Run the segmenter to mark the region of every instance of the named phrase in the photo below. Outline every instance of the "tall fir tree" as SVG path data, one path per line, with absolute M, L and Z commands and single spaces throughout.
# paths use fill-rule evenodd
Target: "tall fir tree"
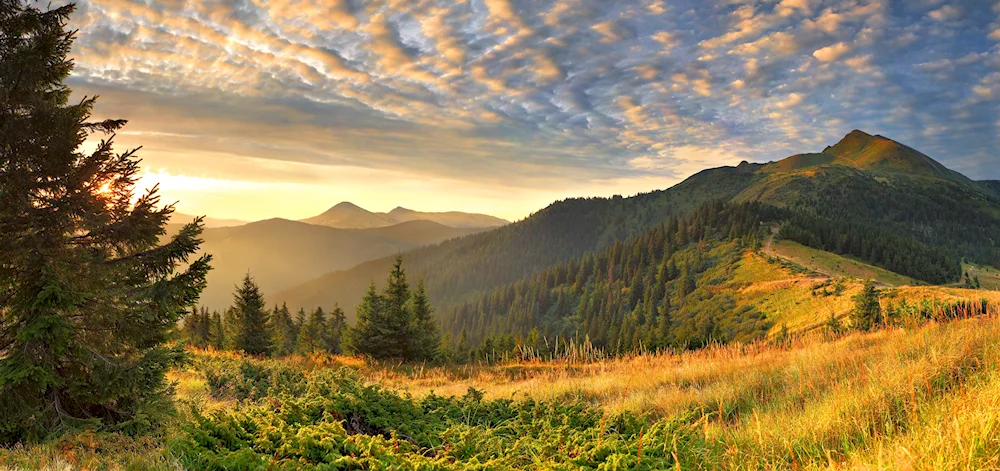
M 285 356 L 294 353 L 297 340 L 297 334 L 294 323 L 286 304 L 283 304 L 281 307 L 275 306 L 270 315 L 269 324 L 271 331 L 272 342 L 271 349 L 272 354 L 276 356 Z
M 265 310 L 265 302 L 258 286 L 248 272 L 244 278 L 241 285 L 234 294 L 234 304 L 232 308 L 233 330 L 233 348 L 251 355 L 263 355 L 269 353 L 271 342 L 270 334 L 268 328 L 268 316 Z
M 95 100 L 91 97 L 69 105 L 70 89 L 63 83 L 73 68 L 68 56 L 74 37 L 65 27 L 74 6 L 69 5 L 43 12 L 20 0 L 0 0 L 0 411 L 0 444 L 29 440 L 79 424 L 117 424 L 124 428 L 146 425 L 168 401 L 171 390 L 165 372 L 185 358 L 181 348 L 166 346 L 169 333 L 203 290 L 210 259 L 207 255 L 191 261 L 199 246 L 202 224 L 199 218 L 161 245 L 172 206 L 161 207 L 155 188 L 137 197 L 133 193 L 140 162 L 133 152 L 115 153 L 112 149 L 113 134 L 125 124 L 125 120 L 89 121 Z M 85 140 L 101 134 L 106 135 L 89 154 L 80 149 Z
M 348 333 L 348 345 L 353 352 L 381 359 L 426 360 L 433 359 L 440 344 L 440 339 L 436 324 L 432 318 L 432 309 L 422 286 L 418 288 L 417 293 L 411 293 L 402 264 L 402 257 L 397 257 L 382 293 L 377 293 L 375 283 L 371 284 L 367 293 L 357 309 L 357 323 Z
M 432 361 L 438 356 L 438 352 L 441 342 L 441 336 L 436 322 L 433 317 L 433 309 L 428 299 L 424 283 L 420 282 L 416 290 L 412 295 L 410 305 L 413 324 L 408 359 L 423 361 Z
M 307 321 L 300 330 L 296 345 L 296 352 L 300 354 L 307 354 L 326 350 L 326 344 L 323 337 L 325 329 L 325 315 L 323 309 L 318 307 L 310 315 Z
M 338 303 L 331 312 L 326 322 L 326 326 L 324 334 L 324 340 L 326 344 L 327 351 L 332 354 L 343 354 L 342 339 L 347 326 L 345 313 Z
M 388 357 L 382 353 L 390 342 L 385 333 L 385 313 L 383 307 L 383 299 L 378 293 L 374 282 L 371 282 L 367 291 L 361 302 L 356 309 L 357 320 L 355 324 L 348 332 L 347 345 L 350 352 L 377 358 Z
M 218 351 L 225 349 L 228 343 L 227 344 L 226 334 L 221 314 L 217 311 L 213 311 L 211 315 L 211 320 L 209 332 L 210 342 L 211 347 Z

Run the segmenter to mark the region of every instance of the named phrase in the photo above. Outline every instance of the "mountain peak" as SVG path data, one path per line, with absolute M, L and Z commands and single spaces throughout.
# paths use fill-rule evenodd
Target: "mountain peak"
M 358 206 L 353 203 L 347 201 L 343 201 L 330 208 L 331 210 L 334 209 L 359 209 L 363 210 L 364 209 Z

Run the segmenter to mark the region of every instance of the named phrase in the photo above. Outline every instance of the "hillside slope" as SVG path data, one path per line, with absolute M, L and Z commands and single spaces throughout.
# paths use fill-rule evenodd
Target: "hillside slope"
M 271 219 L 235 227 L 207 228 L 203 235 L 202 251 L 213 255 L 212 270 L 208 276 L 208 285 L 201 297 L 202 304 L 213 309 L 223 309 L 231 304 L 234 287 L 246 273 L 250 273 L 261 287 L 268 301 L 274 301 L 271 295 L 281 290 L 294 286 L 331 271 L 346 268 L 373 259 L 477 232 L 480 230 L 452 228 L 428 221 L 413 221 L 387 227 L 359 230 L 337 229 L 281 219 Z
M 404 255 L 406 269 L 412 280 L 425 279 L 431 299 L 438 306 L 463 300 L 478 292 L 518 280 L 553 264 L 573 258 L 650 229 L 670 216 L 685 213 L 708 201 L 731 198 L 761 177 L 748 170 L 744 168 L 730 167 L 706 170 L 667 190 L 641 194 L 631 197 L 571 199 L 557 202 L 521 221 L 472 236 L 411 251 Z M 351 269 L 330 273 L 278 294 L 274 298 L 295 307 L 329 306 L 337 302 L 347 307 L 349 316 L 372 280 L 381 283 L 392 264 L 392 256 L 364 263 Z
M 886 138 L 855 131 L 821 153 L 796 155 L 781 161 L 762 165 L 749 163 L 703 171 L 669 189 L 626 198 L 569 200 L 558 202 L 518 223 L 459 241 L 406 253 L 406 265 L 414 277 L 426 279 L 433 302 L 443 311 L 487 291 L 522 279 L 549 267 L 652 229 L 673 215 L 685 214 L 706 201 L 760 202 L 781 209 L 782 236 L 810 247 L 849 256 L 905 276 L 932 283 L 953 283 L 960 277 L 962 257 L 996 266 L 1000 264 L 1000 246 L 993 236 L 1000 232 L 1000 197 L 983 185 L 945 168 L 926 155 Z M 321 277 L 277 295 L 295 306 L 329 305 L 336 302 L 353 307 L 371 280 L 381 281 L 390 264 L 385 258 Z

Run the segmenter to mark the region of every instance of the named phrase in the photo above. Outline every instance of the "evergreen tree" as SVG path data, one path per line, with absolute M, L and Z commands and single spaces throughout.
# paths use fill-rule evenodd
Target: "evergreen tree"
M 439 329 L 433 317 L 433 309 L 428 300 L 424 284 L 421 281 L 412 296 L 410 308 L 412 313 L 413 321 L 412 334 L 410 338 L 409 359 L 421 361 L 432 361 L 437 355 L 441 340 Z
M 323 337 L 326 344 L 327 351 L 332 354 L 343 354 L 342 339 L 344 332 L 347 327 L 345 314 L 343 310 L 339 305 L 335 305 L 326 322 L 326 329 Z
M 326 349 L 326 343 L 323 337 L 325 329 L 325 315 L 322 308 L 318 308 L 310 314 L 307 322 L 300 330 L 296 345 L 296 352 L 300 354 L 308 354 Z
M 70 90 L 63 83 L 73 66 L 67 58 L 74 37 L 64 28 L 74 7 L 70 5 L 43 12 L 18 0 L 0 0 L 0 411 L 0 444 L 29 440 L 78 424 L 121 424 L 125 427 L 138 427 L 157 416 L 158 407 L 169 403 L 170 386 L 164 373 L 185 358 L 181 348 L 164 346 L 169 333 L 203 290 L 210 257 L 189 260 L 198 250 L 203 223 L 197 219 L 164 244 L 160 244 L 172 207 L 160 207 L 155 189 L 133 199 L 139 163 L 133 152 L 112 152 L 113 133 L 126 123 L 122 120 L 88 122 L 96 99 L 89 97 L 69 106 Z M 100 142 L 92 153 L 83 153 L 79 148 L 87 138 L 102 134 L 112 136 Z
M 269 325 L 271 330 L 272 341 L 271 348 L 272 354 L 276 356 L 285 356 L 294 353 L 297 341 L 297 335 L 295 327 L 286 303 L 279 307 L 275 306 L 271 313 Z
M 377 293 L 374 281 L 372 281 L 364 297 L 356 309 L 357 318 L 354 326 L 348 330 L 347 342 L 348 352 L 376 357 L 386 341 L 383 337 L 382 330 L 384 316 L 381 296 Z
M 232 308 L 233 332 L 233 348 L 251 355 L 263 355 L 269 352 L 271 340 L 268 330 L 268 316 L 265 310 L 265 302 L 259 288 L 248 273 L 244 278 L 242 283 L 234 294 L 234 304 Z
M 861 292 L 854 297 L 855 304 L 852 314 L 852 323 L 853 327 L 859 330 L 868 331 L 882 324 L 882 312 L 880 304 L 880 293 L 876 286 L 874 281 L 869 280 L 865 284 Z
M 212 312 L 209 332 L 210 344 L 215 350 L 220 351 L 226 348 L 227 343 L 226 334 L 221 314 L 217 311 Z
M 370 286 L 368 291 L 357 309 L 357 321 L 349 336 L 351 349 L 354 352 L 380 359 L 406 359 L 410 346 L 410 339 L 413 332 L 411 312 L 408 305 L 410 294 L 404 271 L 401 266 L 403 260 L 398 256 L 382 294 L 377 293 L 374 281 Z
M 293 322 L 292 337 L 296 342 L 302 328 L 306 322 L 306 312 L 304 308 L 300 308 L 297 312 L 295 318 Z

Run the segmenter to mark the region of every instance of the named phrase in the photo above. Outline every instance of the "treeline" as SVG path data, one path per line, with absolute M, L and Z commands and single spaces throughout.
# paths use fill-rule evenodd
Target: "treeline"
M 242 351 L 254 355 L 286 356 L 293 354 L 307 354 L 316 352 L 343 353 L 343 338 L 348 328 L 344 312 L 339 306 L 335 306 L 328 315 L 320 306 L 307 314 L 306 309 L 301 309 L 293 316 L 286 305 L 276 306 L 269 310 L 264 309 L 264 299 L 252 278 L 248 274 L 234 295 L 235 304 L 223 313 L 216 311 L 210 312 L 204 307 L 194 309 L 185 317 L 181 331 L 186 341 L 195 348 Z
M 867 173 L 848 169 L 829 170 L 823 178 L 804 179 L 799 185 L 790 185 L 783 189 L 792 193 L 779 193 L 775 198 L 794 202 L 789 209 L 800 216 L 793 221 L 796 225 L 782 230 L 783 236 L 804 244 L 842 254 L 852 255 L 899 273 L 931 283 L 947 283 L 960 281 L 962 257 L 976 262 L 996 266 L 1000 261 L 1000 217 L 993 208 L 1000 206 L 1000 199 L 978 188 L 945 181 L 900 177 L 879 181 Z
M 894 272 L 916 279 L 938 284 L 953 282 L 961 277 L 961 258 L 941 247 L 928 245 L 912 237 L 900 235 L 891 229 L 865 222 L 846 220 L 835 220 L 798 213 L 790 212 L 789 218 L 781 228 L 781 237 L 818 249 L 843 255 L 849 255 Z
M 603 249 L 618 240 L 623 240 L 646 232 L 671 216 L 690 212 L 707 201 L 730 199 L 760 176 L 730 170 L 726 171 L 709 171 L 703 172 L 670 189 L 637 195 L 629 198 L 575 198 L 557 202 L 521 221 L 494 230 L 407 252 L 407 268 L 415 277 L 426 280 L 428 297 L 434 305 L 445 306 L 464 301 L 471 295 L 521 280 L 547 267 L 578 258 L 588 252 Z M 336 301 L 346 306 L 360 302 L 368 288 L 369 280 L 381 278 L 392 267 L 393 257 L 387 257 L 362 264 L 349 270 L 334 272 L 284 294 L 295 305 L 333 305 Z
M 695 348 L 714 342 L 753 339 L 764 335 L 771 326 L 764 315 L 748 307 L 738 307 L 731 297 L 710 288 L 733 267 L 745 249 L 759 247 L 769 228 L 764 222 L 772 220 L 782 212 L 774 207 L 757 203 L 737 204 L 714 202 L 702 206 L 685 217 L 672 216 L 652 230 L 624 241 L 616 241 L 605 249 L 545 269 L 525 280 L 506 285 L 449 309 L 442 318 L 443 329 L 457 340 L 456 349 L 466 341 L 477 346 L 472 355 L 486 356 L 490 352 L 550 348 L 551 338 L 574 338 L 614 354 L 634 351 L 638 349 Z
M 411 361 L 439 360 L 440 334 L 433 317 L 433 311 L 422 283 L 413 291 L 407 282 L 401 256 L 397 258 L 384 289 L 380 294 L 372 283 L 363 303 L 357 307 L 357 321 L 353 327 L 348 326 L 344 311 L 337 304 L 328 315 L 321 307 L 308 314 L 302 309 L 293 317 L 286 305 L 266 310 L 263 294 L 248 273 L 234 294 L 234 304 L 223 314 L 202 308 L 194 310 L 185 317 L 181 331 L 187 342 L 194 347 L 238 351 L 257 356 L 285 356 L 295 354 L 328 353 L 334 354 L 351 353 L 382 359 L 395 359 Z

